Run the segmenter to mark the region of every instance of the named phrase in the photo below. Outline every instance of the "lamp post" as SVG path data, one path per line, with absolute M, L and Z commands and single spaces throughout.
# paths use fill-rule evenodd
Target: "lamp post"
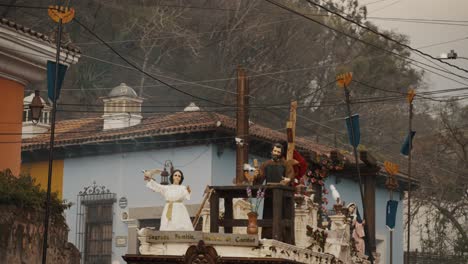
M 168 178 L 169 174 L 166 169 L 165 166 L 164 168 L 160 175 L 161 176 L 161 180 L 160 184 L 163 185 L 168 185 Z
M 35 95 L 29 107 L 31 111 L 31 119 L 34 124 L 36 124 L 38 123 L 40 118 L 41 118 L 42 111 L 44 107 L 44 106 L 41 99 L 39 90 L 35 90 Z
M 450 50 L 450 52 L 446 53 L 442 53 L 439 57 L 439 59 L 443 60 L 454 59 L 454 60 L 457 59 L 461 59 L 468 60 L 468 58 L 466 57 L 462 57 L 458 56 L 458 55 L 454 50 Z
M 47 71 L 54 69 L 54 73 L 48 74 L 48 79 L 53 80 L 53 86 L 48 84 L 48 97 L 52 100 L 51 121 L 50 138 L 48 162 L 47 192 L 45 206 L 44 231 L 42 249 L 42 264 L 47 264 L 47 259 L 48 237 L 51 199 L 51 185 L 52 177 L 54 141 L 55 135 L 55 127 L 57 102 L 60 92 L 60 88 L 66 69 L 66 65 L 60 65 L 62 28 L 63 24 L 69 23 L 74 18 L 75 10 L 68 7 L 68 0 L 66 6 L 49 6 L 48 10 L 48 14 L 51 19 L 58 24 L 57 29 L 57 34 L 55 38 L 56 42 L 56 48 L 55 69 L 53 66 L 53 62 L 49 61 L 47 63 Z M 48 66 L 52 64 L 52 68 Z M 59 75 L 61 80 L 59 82 Z
M 44 226 L 43 246 L 42 251 L 42 264 L 46 264 L 47 262 L 48 234 L 50 213 L 51 193 L 52 170 L 53 168 L 53 151 L 54 147 L 56 112 L 57 100 L 56 100 L 58 92 L 58 76 L 60 56 L 60 48 L 62 28 L 62 24 L 61 19 L 58 25 L 58 33 L 56 37 L 56 68 L 55 75 L 54 92 L 52 108 L 51 114 L 51 127 L 49 148 L 48 167 L 47 189 L 45 209 Z
M 164 168 L 160 175 L 161 175 L 161 185 L 168 185 L 169 183 L 168 178 L 173 172 L 174 168 L 172 163 L 170 160 L 166 160 L 164 164 Z M 169 172 L 166 170 L 169 169 Z

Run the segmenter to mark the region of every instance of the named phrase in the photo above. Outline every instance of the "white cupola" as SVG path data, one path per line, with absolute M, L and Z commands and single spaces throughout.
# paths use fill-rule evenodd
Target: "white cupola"
M 134 126 L 140 123 L 142 119 L 141 109 L 143 98 L 139 97 L 135 91 L 124 83 L 121 83 L 120 85 L 112 89 L 108 96 L 103 98 L 104 106 L 104 115 L 102 116 L 104 120 L 104 130 L 111 129 L 119 129 Z
M 35 95 L 34 92 L 27 96 L 23 100 L 23 108 L 22 131 L 22 138 L 30 138 L 39 135 L 48 131 L 50 127 L 51 117 L 51 108 L 41 97 L 41 101 L 44 106 L 42 110 L 41 116 L 37 123 L 32 122 L 30 106 Z
M 191 102 L 188 106 L 184 108 L 184 112 L 200 111 L 200 107 L 199 107 L 193 102 Z

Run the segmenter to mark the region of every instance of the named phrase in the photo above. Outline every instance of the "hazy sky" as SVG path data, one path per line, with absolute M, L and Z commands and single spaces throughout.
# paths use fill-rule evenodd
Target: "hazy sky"
M 452 49 L 456 51 L 459 56 L 468 58 L 468 0 L 366 0 L 362 0 L 359 4 L 368 4 L 368 16 L 418 19 L 453 20 L 465 21 L 463 26 L 445 25 L 412 23 L 388 21 L 376 20 L 370 20 L 383 29 L 391 29 L 409 36 L 412 47 L 417 48 L 437 43 L 463 38 L 465 39 L 451 43 L 443 44 L 426 48 L 421 48 L 421 50 L 434 56 L 438 56 L 442 53 L 446 53 Z M 465 80 L 453 76 L 449 76 L 467 85 L 465 85 L 451 81 L 427 72 L 425 81 L 431 90 L 436 90 L 468 86 L 468 73 L 454 69 L 449 66 L 445 65 L 444 68 L 460 75 L 467 76 Z M 468 69 L 468 60 L 459 59 L 446 61 L 459 66 Z M 429 62 L 416 55 L 413 54 L 413 58 L 427 63 Z

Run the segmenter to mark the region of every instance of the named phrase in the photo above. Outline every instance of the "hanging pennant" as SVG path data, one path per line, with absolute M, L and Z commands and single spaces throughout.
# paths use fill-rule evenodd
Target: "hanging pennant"
M 356 115 L 351 116 L 351 122 L 349 117 L 345 118 L 348 135 L 350 143 L 352 146 L 356 147 L 359 145 L 360 141 L 360 131 L 359 120 L 359 116 L 358 114 L 354 114 Z M 352 135 L 354 135 L 354 140 L 352 136 Z M 351 129 L 352 127 L 352 131 Z
M 389 229 L 393 230 L 395 227 L 396 220 L 396 216 L 398 205 L 398 201 L 393 200 L 389 200 L 388 202 L 387 200 L 386 215 L 386 225 Z
M 54 99 L 54 87 L 55 85 L 56 67 L 56 63 L 51 61 L 47 61 L 47 71 L 48 93 L 48 97 L 53 103 Z M 59 64 L 58 72 L 57 93 L 56 92 L 57 98 L 55 98 L 57 100 L 59 99 L 61 87 L 64 79 L 67 68 L 67 66 L 62 64 Z
M 400 153 L 406 156 L 408 156 L 410 151 L 410 139 L 411 141 L 411 147 L 413 146 L 412 142 L 415 135 L 416 131 L 411 131 L 411 140 L 409 136 L 409 134 L 406 138 L 401 148 Z

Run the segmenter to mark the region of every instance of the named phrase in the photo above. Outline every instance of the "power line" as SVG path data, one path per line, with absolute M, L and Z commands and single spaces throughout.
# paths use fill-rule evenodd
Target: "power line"
M 390 54 L 403 59 L 408 60 L 408 63 L 425 70 L 445 78 L 464 85 L 468 85 L 466 83 L 462 83 L 456 80 L 435 72 L 414 63 L 418 63 L 428 67 L 442 71 L 439 68 L 435 67 L 419 61 L 413 59 L 389 50 L 387 50 L 374 44 L 370 43 L 352 35 L 334 28 L 314 19 L 303 14 L 288 7 L 271 0 L 264 0 L 270 3 L 288 11 L 309 20 L 338 33 L 342 34 L 347 37 L 355 40 L 372 47 L 376 49 L 384 51 Z M 467 77 L 456 74 L 452 72 L 443 71 L 447 73 L 458 77 L 463 79 L 467 79 Z
M 387 40 L 391 41 L 399 45 L 409 49 L 420 54 L 428 57 L 432 59 L 448 65 L 452 67 L 465 72 L 468 73 L 468 70 L 465 69 L 447 62 L 437 58 L 427 53 L 421 51 L 401 42 L 394 39 L 384 34 L 372 29 L 353 20 L 344 16 L 337 12 L 333 11 L 326 7 L 320 4 L 316 3 L 311 0 L 305 0 L 309 3 L 324 10 L 341 18 L 353 24 L 357 25 L 357 26 L 373 33 L 382 37 Z
M 445 44 L 456 42 L 464 40 L 467 40 L 468 39 L 468 35 L 467 37 L 460 38 L 447 41 L 441 42 L 436 43 L 420 47 L 417 48 L 420 49 L 427 48 L 440 45 Z
M 440 24 L 441 25 L 467 26 L 468 21 L 464 20 L 435 19 L 419 18 L 403 18 L 387 17 L 383 17 L 367 16 L 366 19 L 393 21 L 412 23 Z M 198 6 L 171 5 L 170 5 L 158 4 L 156 5 L 158 6 L 178 8 L 209 10 L 223 11 L 232 12 L 242 12 L 242 10 L 225 8 L 206 7 Z M 7 7 L 19 8 L 34 9 L 49 9 L 49 7 L 41 6 L 15 5 L 4 4 L 0 4 L 0 6 Z M 306 13 L 306 15 L 324 17 L 329 16 L 326 14 Z M 269 12 L 259 10 L 256 12 L 261 13 L 276 15 L 281 15 L 281 13 Z M 388 0 L 379 0 L 365 5 L 369 5 L 374 3 Z M 82 44 L 88 44 L 87 42 Z M 112 43 L 111 41 L 107 43 Z
M 73 20 L 92 35 L 100 41 L 106 46 L 114 53 L 128 64 L 140 72 L 154 80 L 155 80 L 167 86 L 168 87 L 181 93 L 189 96 L 195 98 L 212 103 L 219 105 L 225 105 L 225 104 L 214 101 L 198 96 L 192 94 L 179 89 L 167 83 L 143 70 L 131 62 L 122 55 L 111 46 L 108 44 L 106 42 L 90 29 L 75 18 Z
M 354 79 L 351 81 L 373 89 L 384 91 L 386 92 L 399 94 L 405 96 L 407 95 L 407 93 L 396 91 L 394 91 L 378 87 L 373 86 L 355 79 Z M 424 97 L 424 93 L 417 93 L 416 96 L 421 98 L 434 101 L 443 102 L 453 101 L 454 99 L 441 100 L 425 96 Z M 466 88 L 458 88 L 456 89 L 457 91 L 464 90 L 468 89 L 468 88 L 464 87 Z M 464 97 L 462 97 L 461 101 L 462 100 L 467 99 Z M 430 93 L 433 94 L 435 94 L 435 92 Z
M 387 8 L 396 4 L 402 0 L 397 0 L 385 6 L 378 9 L 372 11 L 372 13 L 375 13 Z
M 373 2 L 368 3 L 364 3 L 362 4 L 366 6 L 381 2 L 386 1 L 388 0 L 378 0 Z
M 103 62 L 113 65 L 129 69 L 136 70 L 134 68 L 116 63 L 105 60 L 87 55 L 83 54 L 80 54 L 84 57 L 85 57 Z M 460 84 L 467 85 L 467 84 L 458 81 L 436 72 L 432 71 L 431 70 L 418 65 L 414 65 L 425 70 L 432 73 L 452 81 L 456 82 Z M 289 71 L 288 70 L 284 71 L 275 72 L 256 75 L 254 76 L 259 76 L 271 74 L 283 73 L 297 71 L 302 69 L 294 69 Z M 322 65 L 318 66 L 309 68 L 303 68 L 303 70 L 318 68 L 323 67 L 333 67 L 333 65 Z M 422 63 L 408 58 L 406 59 L 411 60 L 424 65 L 428 65 L 426 64 Z M 219 89 L 211 86 L 204 86 L 204 87 L 217 89 Z M 227 80 L 226 78 L 224 79 L 215 79 L 212 81 L 221 80 Z M 435 69 L 439 70 L 441 70 L 437 68 L 429 65 L 428 66 Z M 195 84 L 196 82 L 187 82 L 190 84 Z M 448 73 L 453 74 L 452 72 L 446 71 Z M 163 76 L 161 77 L 165 77 L 169 78 L 171 77 Z M 397 55 L 401 57 L 401 55 L 397 54 L 395 55 Z M 357 61 L 362 59 L 355 59 Z M 197 82 L 201 82 L 202 81 L 197 81 Z M 378 47 L 376 48 L 382 49 Z M 11 50 L 15 50 L 17 49 L 13 49 Z M 367 59 L 371 59 L 373 58 L 369 58 Z M 414 63 L 408 62 L 412 64 Z M 67 90 L 69 89 L 65 89 L 63 90 Z M 176 80 L 178 79 L 173 78 Z M 156 76 L 158 76 L 157 73 Z M 334 64 L 337 65 L 339 64 Z M 253 76 L 248 76 L 251 77 Z M 460 77 L 463 78 L 465 77 Z
M 0 3 L 0 6 L 10 8 L 18 8 L 35 9 L 49 9 L 49 7 L 41 6 L 34 6 L 24 5 L 8 4 L 4 4 Z
M 312 67 L 299 68 L 272 72 L 266 73 L 261 73 L 253 75 L 248 75 L 249 78 L 259 77 L 263 76 L 280 74 L 281 73 L 287 73 L 300 71 L 304 71 L 321 68 L 335 67 L 336 66 L 344 63 L 348 63 L 354 61 L 365 61 L 373 59 L 379 56 L 375 56 L 371 57 L 359 59 L 352 59 L 346 62 L 330 64 L 331 65 L 320 65 Z M 463 85 L 468 85 L 468 84 L 461 82 L 451 78 L 444 75 L 423 67 L 410 62 L 408 62 L 416 66 L 434 74 Z M 134 70 L 133 68 L 124 65 L 111 62 L 98 58 L 82 54 L 83 56 L 88 58 L 95 59 L 102 62 L 117 66 Z M 194 84 L 204 82 L 219 81 L 235 79 L 236 78 L 218 78 L 220 79 L 205 80 L 189 82 Z M 429 67 L 439 70 L 438 68 L 431 66 Z M 411 61 L 413 59 L 407 58 Z M 413 60 L 414 61 L 420 63 L 420 62 Z M 380 57 L 384 55 L 379 55 Z M 423 63 L 422 63 L 424 65 L 428 65 Z
M 156 76 L 173 80 L 177 81 L 180 83 L 171 84 L 172 86 L 177 85 L 183 84 L 188 85 L 193 85 L 211 89 L 221 91 L 226 93 L 237 94 L 236 92 L 233 92 L 207 85 L 201 84 L 198 82 L 186 81 L 181 79 L 170 77 L 166 75 L 162 75 L 153 73 L 152 74 Z M 80 54 L 84 57 L 96 60 L 112 65 L 126 68 L 132 70 L 137 70 L 137 69 L 133 67 L 129 67 L 124 65 L 115 63 L 98 58 L 83 54 Z M 143 86 L 139 85 L 141 86 L 131 86 L 136 88 L 141 87 L 159 87 L 156 85 L 151 85 Z M 168 85 L 163 83 L 162 86 L 166 86 Z M 210 81 L 214 81 L 212 80 L 207 80 Z
M 466 20 L 452 20 L 434 19 L 428 19 L 418 18 L 420 19 L 414 18 L 405 18 L 387 17 L 374 17 L 370 16 L 372 17 L 366 17 L 369 19 L 379 19 L 386 20 L 403 21 L 401 22 L 408 21 L 429 22 L 437 22 L 456 23 L 468 23 L 468 21 Z M 468 24 L 464 24 L 464 25 L 468 25 Z
M 231 32 L 240 31 L 242 32 L 250 30 L 255 28 L 267 26 L 275 24 L 283 23 L 296 20 L 299 18 L 294 18 L 292 19 L 287 19 L 268 22 L 252 26 L 240 28 L 233 29 L 219 30 L 210 31 L 202 32 L 197 32 L 193 34 L 189 34 L 192 36 L 209 34 L 225 32 Z M 143 40 L 141 38 L 139 39 L 120 40 L 114 41 L 107 41 L 108 44 L 124 43 L 139 42 Z M 163 37 L 149 38 L 148 40 L 170 39 L 175 38 L 179 38 L 188 37 L 185 35 L 183 36 L 171 36 Z M 85 42 L 79 43 L 73 43 L 76 45 L 86 45 L 101 44 L 101 42 Z M 169 33 L 173 33 L 171 32 L 166 32 Z M 165 32 L 160 32 L 163 33 Z

